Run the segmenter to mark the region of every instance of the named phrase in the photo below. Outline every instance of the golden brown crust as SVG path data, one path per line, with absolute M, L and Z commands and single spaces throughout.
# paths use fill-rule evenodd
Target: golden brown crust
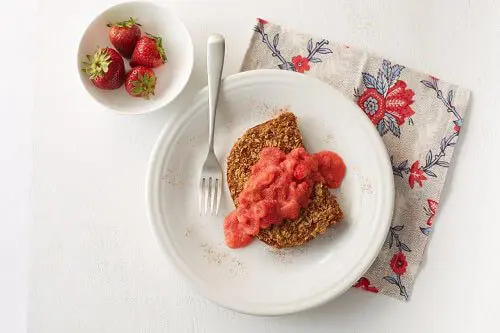
M 303 147 L 302 137 L 297 125 L 297 120 L 295 115 L 290 112 L 284 112 L 275 118 L 251 128 L 245 132 L 243 136 L 239 138 L 233 146 L 227 159 L 227 180 L 232 198 L 235 203 L 239 194 L 243 189 L 244 185 L 250 176 L 251 167 L 259 160 L 259 155 L 262 149 L 266 147 L 277 147 L 287 153 L 296 148 Z
M 300 219 L 293 221 L 286 221 L 280 225 L 275 225 L 268 229 L 262 229 L 257 236 L 262 241 L 269 245 L 279 248 L 291 247 L 304 244 L 318 235 L 324 233 L 328 227 L 343 219 L 343 213 L 335 199 L 323 184 L 316 184 L 315 186 L 312 200 L 309 206 L 303 210 Z
M 251 167 L 258 161 L 260 152 L 264 147 L 277 147 L 287 153 L 296 148 L 303 147 L 303 140 L 297 124 L 296 116 L 290 112 L 284 112 L 273 119 L 249 129 L 233 146 L 227 160 L 227 180 L 233 202 L 237 205 L 236 200 L 243 188 L 250 175 Z M 294 221 L 286 221 L 279 225 L 275 225 L 268 229 L 262 229 L 257 236 L 262 241 L 271 246 L 278 248 L 292 247 L 304 244 L 318 235 L 325 232 L 329 226 L 335 224 L 343 218 L 343 214 L 337 202 L 324 185 L 316 183 L 310 205 L 302 211 L 301 217 Z

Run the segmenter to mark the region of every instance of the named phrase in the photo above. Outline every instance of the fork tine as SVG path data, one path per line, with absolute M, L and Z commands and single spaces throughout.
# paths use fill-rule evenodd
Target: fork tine
M 204 200 L 204 192 L 205 178 L 203 177 L 200 178 L 199 187 L 199 215 L 201 216 L 203 211 L 202 208 L 203 207 L 202 204 Z
M 211 178 L 211 183 L 210 181 L 211 187 L 211 192 L 210 209 L 210 216 L 213 216 L 214 212 L 214 203 L 216 199 L 215 197 L 216 191 L 216 183 L 217 179 L 213 178 Z
M 222 193 L 221 184 L 221 179 L 217 178 L 216 181 L 217 188 L 216 193 L 217 198 L 216 211 L 215 215 L 217 216 L 219 211 L 219 207 L 221 198 L 221 191 Z
M 204 207 L 204 214 L 207 215 L 209 198 L 210 198 L 210 191 L 211 177 L 209 177 L 206 182 L 204 189 L 204 198 L 205 202 Z

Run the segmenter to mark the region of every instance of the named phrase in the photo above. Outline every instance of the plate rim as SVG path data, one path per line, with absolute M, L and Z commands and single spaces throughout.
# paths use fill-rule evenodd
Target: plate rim
M 395 195 L 394 180 L 388 152 L 379 134 L 369 119 L 360 112 L 359 121 L 363 123 L 365 127 L 370 129 L 372 137 L 376 138 L 373 143 L 378 151 L 381 158 L 380 163 L 387 171 L 387 176 L 381 181 L 388 184 L 382 191 L 387 192 L 381 197 L 393 199 L 381 206 L 381 214 L 386 220 L 380 218 L 381 224 L 376 235 L 375 244 L 358 263 L 359 270 L 354 269 L 356 276 L 352 282 L 347 284 L 342 288 L 334 288 L 330 291 L 326 288 L 325 292 L 314 299 L 302 300 L 298 304 L 294 303 L 266 308 L 261 306 L 250 309 L 233 303 L 224 296 L 220 297 L 198 284 L 190 275 L 184 261 L 175 255 L 174 245 L 160 235 L 165 232 L 161 219 L 157 217 L 159 209 L 154 202 L 154 194 L 159 185 L 158 179 L 161 163 L 156 163 L 157 158 L 164 158 L 164 156 L 159 156 L 161 148 L 176 135 L 179 129 L 171 131 L 172 123 L 184 123 L 196 110 L 202 96 L 207 93 L 208 88 L 204 87 L 194 97 L 186 112 L 178 113 L 167 122 L 160 133 L 152 151 L 148 165 L 146 181 L 146 203 L 148 214 L 148 218 L 153 227 L 155 236 L 167 259 L 194 290 L 207 299 L 225 308 L 246 314 L 268 316 L 274 316 L 294 313 L 319 306 L 328 302 L 342 294 L 352 287 L 352 283 L 366 272 L 376 259 L 384 243 L 392 221 Z M 338 94 L 345 98 L 339 91 L 317 78 L 297 73 L 275 69 L 259 69 L 230 75 L 223 80 L 228 83 L 238 85 L 238 81 L 252 79 L 263 80 L 281 76 L 286 77 L 290 80 L 313 80 L 331 90 L 333 94 Z

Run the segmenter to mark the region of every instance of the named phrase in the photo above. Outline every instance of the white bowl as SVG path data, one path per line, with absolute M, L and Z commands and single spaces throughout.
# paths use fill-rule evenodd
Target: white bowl
M 116 5 L 108 9 L 94 19 L 85 31 L 80 42 L 78 52 L 78 69 L 82 83 L 91 96 L 100 103 L 120 113 L 129 114 L 140 114 L 150 112 L 168 104 L 178 96 L 187 84 L 193 67 L 193 47 L 190 35 L 183 23 L 167 8 L 158 2 L 128 2 Z M 126 20 L 130 17 L 137 18 L 143 34 L 147 32 L 162 37 L 164 46 L 168 59 L 167 63 L 154 69 L 157 76 L 157 82 L 154 95 L 150 100 L 129 96 L 123 86 L 115 90 L 103 90 L 96 88 L 86 75 L 81 70 L 82 62 L 87 54 L 93 54 L 98 47 L 113 47 L 108 37 L 109 28 L 105 24 Z M 126 70 L 130 69 L 129 60 L 124 58 Z

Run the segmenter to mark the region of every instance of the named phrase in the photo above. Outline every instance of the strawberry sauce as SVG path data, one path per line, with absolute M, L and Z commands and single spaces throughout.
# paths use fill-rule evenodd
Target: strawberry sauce
M 299 218 L 302 209 L 309 205 L 314 183 L 322 183 L 331 188 L 339 188 L 346 172 L 346 167 L 340 156 L 330 151 L 323 151 L 313 154 L 307 153 L 304 148 L 298 148 L 286 154 L 278 148 L 271 147 L 261 150 L 259 161 L 252 167 L 250 177 L 237 200 L 238 208 L 226 217 L 224 223 L 224 232 L 226 244 L 231 248 L 240 248 L 249 244 L 261 229 L 266 229 L 274 225 L 279 225 L 285 220 L 295 220 Z

